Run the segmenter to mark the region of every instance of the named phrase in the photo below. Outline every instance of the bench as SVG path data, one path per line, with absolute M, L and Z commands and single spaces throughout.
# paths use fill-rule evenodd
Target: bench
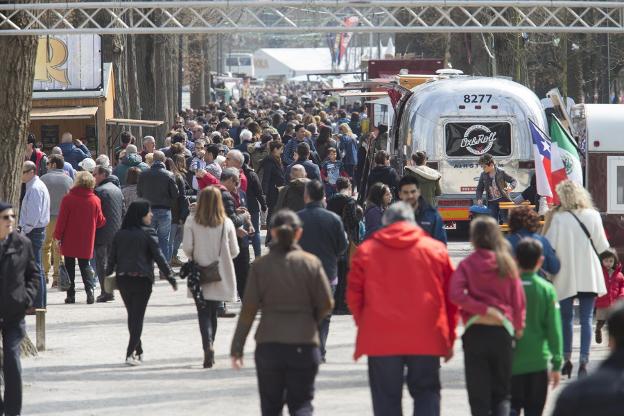
M 45 351 L 46 345 L 46 309 L 36 309 L 35 313 L 36 319 L 36 345 L 37 351 Z
M 499 205 L 499 209 L 502 210 L 508 211 L 516 207 L 521 206 L 527 206 L 532 209 L 535 209 L 535 205 L 525 201 L 520 204 L 516 204 L 516 203 L 509 201 L 511 202 L 500 202 Z M 509 225 L 506 223 L 499 225 L 500 231 L 504 233 L 508 233 L 509 231 Z M 540 221 L 541 226 L 543 226 L 544 225 L 544 221 Z

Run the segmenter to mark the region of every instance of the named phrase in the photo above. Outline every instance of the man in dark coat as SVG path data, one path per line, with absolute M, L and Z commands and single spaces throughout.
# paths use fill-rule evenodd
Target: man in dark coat
M 283 149 L 283 144 L 280 142 L 273 141 L 269 143 L 269 155 L 262 160 L 260 167 L 262 171 L 262 187 L 266 198 L 268 211 L 266 223 L 270 225 L 270 220 L 277 203 L 280 188 L 286 184 L 285 179 L 285 175 L 281 161 L 281 156 Z M 271 233 L 267 233 L 267 239 L 268 241 Z
M 609 336 L 609 345 L 612 351 L 609 357 L 592 373 L 567 386 L 558 397 L 553 416 L 609 416 L 622 414 L 624 399 L 624 344 L 624 302 L 620 302 L 613 307 L 607 321 Z
M 306 142 L 300 143 L 297 147 L 297 151 L 298 159 L 289 165 L 286 170 L 286 176 L 288 180 L 292 179 L 291 174 L 291 170 L 294 165 L 299 165 L 303 166 L 306 172 L 307 178 L 311 180 L 321 180 L 320 169 L 318 165 L 317 165 L 309 159 L 310 155 L 310 147 Z
M 437 209 L 428 204 L 420 194 L 419 183 L 418 179 L 413 176 L 405 176 L 400 180 L 398 192 L 399 194 L 399 199 L 410 204 L 413 208 L 415 212 L 415 218 L 418 225 L 422 228 L 433 238 L 447 245 L 447 236 L 444 227 L 444 223 Z
M 306 172 L 303 166 L 299 165 L 294 165 L 291 169 L 291 178 L 290 182 L 279 190 L 278 197 L 275 207 L 274 212 L 284 208 L 290 209 L 296 212 L 304 208 L 305 204 L 304 199 L 304 191 L 305 183 L 309 180 L 306 176 Z
M 20 345 L 25 335 L 25 323 L 24 318 L 27 309 L 32 306 L 39 287 L 39 272 L 37 267 L 31 242 L 27 237 L 14 231 L 15 215 L 11 205 L 0 201 L 0 330 L 2 335 L 3 349 L 3 362 L 1 366 L 4 382 L 4 395 L 0 399 L 0 414 L 13 415 L 21 415 L 22 399 L 22 386 L 20 356 Z
M 232 221 L 236 229 L 237 237 L 237 241 L 240 251 L 238 256 L 233 260 L 237 282 L 237 288 L 239 295 L 242 301 L 244 287 L 249 266 L 249 249 L 248 230 L 245 229 L 250 222 L 250 215 L 246 208 L 245 193 L 239 189 L 240 181 L 238 168 L 230 168 L 223 169 L 221 176 L 219 189 L 221 190 L 222 200 L 226 214 Z M 236 314 L 228 312 L 224 303 L 218 309 L 218 317 L 234 317 Z
M 178 186 L 172 173 L 166 170 L 164 153 L 160 151 L 154 151 L 154 161 L 150 169 L 142 173 L 139 177 L 137 188 L 137 195 L 141 198 L 148 200 L 152 206 L 152 211 L 153 215 L 152 224 L 157 233 L 159 241 L 159 246 L 166 259 L 171 259 L 171 254 L 169 251 L 169 238 L 171 230 L 172 216 L 171 209 L 177 202 L 179 194 Z
M 388 186 L 391 190 L 394 197 L 396 197 L 398 189 L 398 185 L 400 178 L 395 169 L 390 166 L 390 157 L 386 151 L 381 150 L 376 153 L 375 158 L 375 166 L 371 171 L 368 178 L 367 189 L 370 189 L 373 184 L 378 183 L 382 183 Z
M 251 241 L 255 257 L 259 257 L 261 253 L 260 222 L 260 211 L 265 212 L 267 211 L 267 205 L 266 200 L 259 177 L 253 169 L 248 165 L 250 157 L 248 153 L 243 153 L 245 158 L 245 162 L 242 167 L 243 172 L 247 178 L 247 190 L 246 194 L 247 200 L 247 207 L 251 216 L 251 222 L 256 232 L 251 237 Z
M 322 203 L 324 196 L 324 186 L 319 180 L 312 180 L 305 184 L 304 198 L 306 206 L 303 210 L 299 211 L 298 215 L 303 223 L 303 233 L 299 243 L 303 250 L 315 255 L 321 260 L 325 272 L 330 281 L 333 295 L 338 283 L 338 259 L 346 252 L 348 245 L 342 221 L 339 216 L 323 207 Z M 322 323 L 320 329 L 320 344 L 322 359 L 325 360 L 325 347 L 328 334 L 331 314 Z
M 114 236 L 121 227 L 123 216 L 124 201 L 122 192 L 114 183 L 110 178 L 110 168 L 103 166 L 96 166 L 94 173 L 96 183 L 95 194 L 100 198 L 102 211 L 103 214 L 106 219 L 106 224 L 102 227 L 96 230 L 95 244 L 94 248 L 96 264 L 96 271 L 100 285 L 101 293 L 97 298 L 97 302 L 105 302 L 114 300 L 114 293 L 105 293 L 104 286 L 104 281 L 106 274 L 108 260 Z

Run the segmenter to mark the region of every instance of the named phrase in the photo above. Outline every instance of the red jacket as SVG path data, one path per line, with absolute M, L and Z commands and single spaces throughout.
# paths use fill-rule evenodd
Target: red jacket
M 92 189 L 74 187 L 62 199 L 53 237 L 61 242 L 61 252 L 63 256 L 79 258 L 80 259 L 92 259 L 93 253 L 96 229 L 105 225 L 106 220 L 102 212 L 100 200 L 94 193 Z
M 617 300 L 624 297 L 624 276 L 621 272 L 623 265 L 619 264 L 615 267 L 614 271 L 610 276 L 608 270 L 602 266 L 604 275 L 607 292 L 607 294 L 598 298 L 596 301 L 596 308 L 608 308 Z
M 500 278 L 495 254 L 492 250 L 478 249 L 475 252 L 462 261 L 453 275 L 450 287 L 450 299 L 461 308 L 462 317 L 465 324 L 473 315 L 485 315 L 487 307 L 494 307 L 501 311 L 513 325 L 516 331 L 524 329 L 526 307 L 525 294 L 521 279 L 517 275 Z
M 348 278 L 347 301 L 358 328 L 354 358 L 358 360 L 359 356 L 422 355 L 446 356 L 453 345 L 458 317 L 457 310 L 447 296 L 449 283 L 453 268 L 445 245 L 431 238 L 418 226 L 405 222 L 399 222 L 379 230 L 359 246 L 353 258 Z

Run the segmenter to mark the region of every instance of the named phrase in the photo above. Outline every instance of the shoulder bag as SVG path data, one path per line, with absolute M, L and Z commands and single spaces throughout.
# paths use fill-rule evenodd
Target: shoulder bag
M 71 286 L 71 281 L 63 258 L 59 263 L 59 278 L 58 283 L 60 292 L 61 291 L 68 291 Z
M 589 240 L 593 250 L 596 255 L 596 256 L 600 258 L 600 255 L 596 249 L 592 238 L 587 228 L 580 220 L 577 215 L 572 212 L 573 211 L 568 211 L 575 219 L 578 223 Z
M 201 266 L 194 261 L 195 266 L 199 271 L 199 276 L 200 284 L 204 284 L 218 282 L 222 280 L 219 271 L 219 261 L 221 253 L 222 241 L 224 235 L 225 221 L 222 226 L 221 236 L 219 240 L 219 253 L 216 261 L 213 262 L 207 266 Z M 195 251 L 195 243 L 193 249 Z

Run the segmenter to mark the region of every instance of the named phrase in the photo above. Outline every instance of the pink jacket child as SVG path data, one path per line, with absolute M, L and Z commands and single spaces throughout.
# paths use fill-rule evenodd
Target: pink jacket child
M 500 277 L 494 251 L 483 249 L 478 249 L 461 262 L 451 279 L 449 293 L 450 300 L 460 307 L 460 312 L 465 325 L 475 315 L 485 316 L 489 306 L 498 309 L 512 325 L 516 332 L 523 330 L 525 323 L 525 297 L 522 280 L 517 276 Z
M 603 270 L 607 292 L 607 294 L 600 297 L 596 300 L 596 309 L 604 309 L 608 308 L 619 299 L 624 299 L 624 276 L 622 273 L 622 264 L 617 264 L 613 272 L 609 276 L 609 270 L 603 266 Z

